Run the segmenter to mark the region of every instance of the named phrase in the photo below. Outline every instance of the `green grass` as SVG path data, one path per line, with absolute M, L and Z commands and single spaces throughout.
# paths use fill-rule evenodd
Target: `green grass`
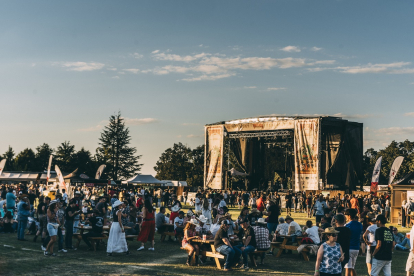
M 218 270 L 213 262 L 208 262 L 205 266 L 197 267 L 185 267 L 186 253 L 181 250 L 179 243 L 167 242 L 161 243 L 159 234 L 155 240 L 155 251 L 136 251 L 140 244 L 136 241 L 128 243 L 131 255 L 115 255 L 107 258 L 104 248 L 96 252 L 87 251 L 86 245 L 82 242 L 78 250 L 65 253 L 58 253 L 59 257 L 44 257 L 40 247 L 40 242 L 35 243 L 31 241 L 23 242 L 17 241 L 17 234 L 0 234 L 0 275 L 131 275 L 228 275 L 228 273 Z M 312 256 L 309 263 L 300 258 L 298 254 L 284 255 L 280 258 L 266 256 L 265 265 L 245 271 L 236 269 L 232 274 L 253 275 L 279 275 L 283 274 L 292 275 L 313 275 L 316 258 Z M 405 275 L 405 264 L 409 253 L 405 252 L 398 251 L 393 254 L 392 275 L 401 276 Z M 367 275 L 365 257 L 358 257 L 356 269 L 358 275 Z M 293 213 L 292 215 L 299 224 L 304 225 L 307 219 L 305 214 Z M 234 219 L 238 217 L 239 209 L 230 209 Z M 26 236 L 28 240 L 34 236 Z

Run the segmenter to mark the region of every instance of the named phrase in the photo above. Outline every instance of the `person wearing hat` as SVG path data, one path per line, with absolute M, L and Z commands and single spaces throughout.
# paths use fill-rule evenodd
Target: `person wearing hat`
M 191 219 L 186 225 L 183 232 L 184 232 L 184 236 L 182 242 L 182 247 L 186 249 L 188 252 L 188 256 L 186 264 L 188 266 L 192 265 L 191 264 L 191 258 L 192 260 L 194 253 L 195 255 L 195 265 L 198 266 L 199 264 L 199 247 L 197 244 L 193 244 L 192 245 L 191 240 L 200 238 L 201 237 L 197 236 L 196 230 L 197 225 L 198 227 L 198 223 L 196 219 Z M 200 264 L 203 264 L 202 260 Z
M 170 208 L 169 208 L 171 212 L 170 217 L 171 224 L 172 223 L 174 223 L 175 218 L 179 216 L 179 212 L 181 208 L 177 205 L 175 205 Z
M 208 239 L 213 238 L 211 232 L 210 233 L 210 228 L 208 224 L 206 224 L 208 220 L 207 219 L 204 215 L 200 215 L 197 219 L 199 223 L 196 228 L 196 231 L 199 236 L 206 235 L 207 235 Z
M 268 228 L 267 223 L 264 218 L 258 218 L 260 219 L 256 222 L 258 226 L 254 227 L 253 227 L 255 235 L 256 241 L 256 247 L 258 251 L 267 251 L 270 249 L 271 245 L 269 238 L 269 232 Z M 262 265 L 264 264 L 265 252 L 260 255 L 261 260 L 260 264 Z
M 260 211 L 256 208 L 255 209 L 255 205 L 251 206 L 253 207 L 248 215 L 248 219 L 250 223 L 250 225 L 255 226 L 258 219 L 262 217 L 262 215 Z
M 315 266 L 315 271 L 314 276 L 336 275 L 339 276 L 342 274 L 342 268 L 341 263 L 344 258 L 344 253 L 343 253 L 340 245 L 336 242 L 339 231 L 336 231 L 334 227 L 330 227 L 325 229 L 323 233 L 326 237 L 326 241 L 320 247 L 317 254 L 317 260 Z
M 228 220 L 223 220 L 220 227 L 215 236 L 214 240 L 214 244 L 216 251 L 226 256 L 224 267 L 224 271 L 232 271 L 232 266 L 234 262 L 238 262 L 239 259 L 241 254 L 239 249 L 234 249 L 229 240 L 229 238 L 227 234 L 227 230 L 229 229 L 229 225 L 227 221 Z
M 179 211 L 178 214 L 178 216 L 174 218 L 174 223 L 175 241 L 176 241 L 178 236 L 181 235 L 183 235 L 184 231 L 184 213 L 183 211 Z M 171 219 L 171 214 L 170 216 L 170 221 Z M 172 207 L 175 208 L 176 206 Z
M 299 236 L 303 233 L 302 232 L 300 225 L 296 222 L 294 220 L 291 216 L 287 215 L 285 218 L 286 223 L 290 224 L 289 225 L 289 228 L 294 228 L 294 233 L 290 234 L 294 236 Z M 291 240 L 294 241 L 294 239 Z
M 369 225 L 363 235 L 363 239 L 366 245 L 367 245 L 366 264 L 367 264 L 368 274 L 371 275 L 372 261 L 372 253 L 374 252 L 376 245 L 375 237 L 375 233 L 378 227 L 376 223 L 376 217 L 374 213 L 370 212 L 366 215 L 366 219 L 368 220 Z
M 117 199 L 112 206 L 113 218 L 113 222 L 110 229 L 108 241 L 107 246 L 107 255 L 112 257 L 112 253 L 124 253 L 129 256 L 128 248 L 125 236 L 125 231 L 122 224 L 122 218 L 121 220 L 122 212 L 121 210 L 122 202 Z

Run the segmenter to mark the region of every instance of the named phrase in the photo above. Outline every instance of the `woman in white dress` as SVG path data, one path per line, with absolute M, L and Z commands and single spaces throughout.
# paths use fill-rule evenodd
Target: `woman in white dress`
M 123 227 L 121 218 L 122 214 L 122 210 L 120 210 L 120 206 L 122 206 L 122 202 L 118 200 L 112 205 L 113 213 L 113 222 L 110 230 L 107 247 L 107 255 L 111 257 L 113 252 L 118 253 L 124 253 L 129 256 L 129 253 L 125 236 L 125 231 Z
M 206 224 L 210 224 L 212 223 L 211 206 L 209 201 L 206 197 L 203 202 L 202 213 L 202 214 L 207 220 Z

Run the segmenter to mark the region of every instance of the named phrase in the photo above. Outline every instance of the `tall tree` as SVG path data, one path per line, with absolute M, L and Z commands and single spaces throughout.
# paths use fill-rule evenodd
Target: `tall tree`
M 57 147 L 57 149 L 55 155 L 56 164 L 58 165 L 61 170 L 61 171 L 69 173 L 76 169 L 77 167 L 76 163 L 73 162 L 73 157 L 75 153 L 75 146 L 70 144 L 70 141 L 66 141 L 62 143 Z
M 32 149 L 28 148 L 26 148 L 21 152 L 17 155 L 14 161 L 15 170 L 26 171 L 30 171 L 35 170 L 35 154 Z
M 47 168 L 49 160 L 50 155 L 53 153 L 53 149 L 46 143 L 43 143 L 43 144 L 37 147 L 36 150 L 35 158 L 36 158 L 35 162 L 36 162 L 35 166 L 35 170 L 38 171 L 42 171 L 47 170 Z
M 14 166 L 14 158 L 15 154 L 11 146 L 9 146 L 7 151 L 3 154 L 2 159 L 6 158 L 6 164 L 4 170 L 5 171 L 13 171 L 15 169 Z
M 121 117 L 120 111 L 117 115 L 110 116 L 108 125 L 103 128 L 100 139 L 99 146 L 96 151 L 97 160 L 99 164 L 106 164 L 108 168 L 103 172 L 113 180 L 118 180 L 127 179 L 135 175 L 141 168 L 142 164 L 139 164 L 140 155 L 136 155 L 136 148 L 130 146 L 131 138 L 129 134 L 129 130 L 125 125 L 124 118 Z
M 82 146 L 81 150 L 80 150 L 73 155 L 73 163 L 76 164 L 79 169 L 80 172 L 83 172 L 90 177 L 94 177 L 98 166 L 90 152 L 91 151 L 85 150 Z

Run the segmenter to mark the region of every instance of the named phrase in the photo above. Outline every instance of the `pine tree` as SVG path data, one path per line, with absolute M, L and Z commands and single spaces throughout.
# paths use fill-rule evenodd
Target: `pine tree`
M 104 172 L 110 179 L 117 180 L 125 180 L 135 175 L 141 168 L 142 164 L 138 163 L 141 156 L 136 155 L 137 151 L 135 147 L 130 147 L 131 136 L 129 134 L 129 130 L 125 125 L 124 118 L 121 117 L 120 111 L 117 115 L 112 115 L 109 120 L 109 124 L 104 128 L 100 138 L 99 146 L 96 151 L 97 160 L 99 164 L 106 164 L 107 168 Z
M 7 151 L 3 154 L 3 156 L 1 157 L 6 159 L 6 163 L 5 166 L 4 171 L 13 171 L 14 169 L 14 158 L 15 154 L 11 146 L 9 146 Z

